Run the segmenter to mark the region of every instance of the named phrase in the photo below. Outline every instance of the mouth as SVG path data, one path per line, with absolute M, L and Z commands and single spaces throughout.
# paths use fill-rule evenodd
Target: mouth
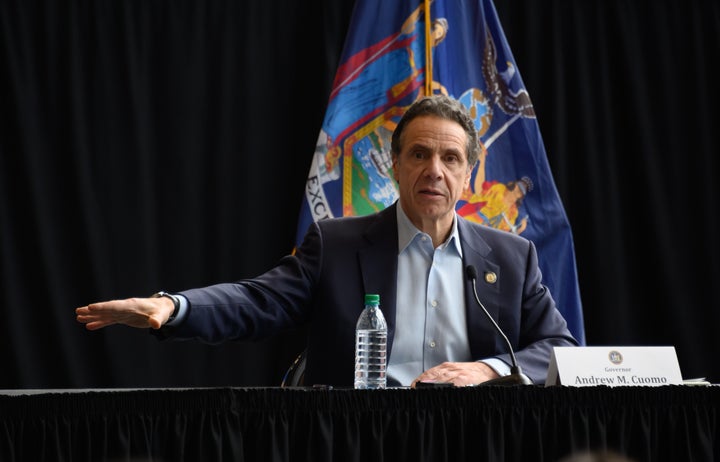
M 435 189 L 428 188 L 419 190 L 419 195 L 432 198 L 437 197 L 444 197 L 444 194 L 440 191 Z

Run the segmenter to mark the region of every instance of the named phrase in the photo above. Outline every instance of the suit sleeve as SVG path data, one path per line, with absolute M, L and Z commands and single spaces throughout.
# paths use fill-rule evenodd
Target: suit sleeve
M 320 253 L 318 226 L 312 224 L 302 245 L 295 254 L 283 257 L 276 266 L 265 273 L 253 278 L 187 290 L 180 292 L 189 302 L 188 312 L 183 322 L 173 327 L 165 327 L 156 332 L 160 338 L 171 338 L 181 340 L 195 340 L 212 344 L 233 340 L 254 340 L 269 337 L 304 324 L 310 321 L 313 291 L 319 269 Z
M 542 282 L 541 272 L 538 265 L 538 258 L 534 244 L 528 240 L 528 247 L 525 284 L 523 288 L 521 314 L 521 319 L 518 345 L 519 349 L 516 353 L 516 358 L 524 373 L 536 384 L 544 383 L 547 373 L 550 355 L 553 347 L 558 346 L 578 346 L 577 342 L 569 330 L 566 321 L 558 310 L 549 290 Z

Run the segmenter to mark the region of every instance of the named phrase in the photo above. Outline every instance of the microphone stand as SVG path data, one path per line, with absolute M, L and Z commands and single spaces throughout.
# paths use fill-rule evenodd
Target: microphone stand
M 480 300 L 476 290 L 477 269 L 472 265 L 468 265 L 466 269 L 469 278 L 471 279 L 473 292 L 476 301 L 492 324 L 496 330 L 504 340 L 508 348 L 512 363 L 509 375 L 496 378 L 478 384 L 478 386 L 484 386 L 495 385 L 499 386 L 522 385 L 533 385 L 533 383 L 522 371 L 516 360 L 513 348 L 507 337 Z

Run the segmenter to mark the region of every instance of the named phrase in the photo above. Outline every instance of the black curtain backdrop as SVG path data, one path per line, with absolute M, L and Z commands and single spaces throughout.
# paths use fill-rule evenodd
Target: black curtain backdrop
M 275 386 L 303 343 L 303 330 L 260 342 L 205 345 L 192 342 L 160 342 L 144 331 L 118 326 L 91 333 L 75 321 L 74 309 L 89 302 L 184 289 L 253 276 L 267 269 L 292 249 L 300 201 L 354 1 L 218 0 L 143 1 L 83 0 L 53 1 L 7 0 L 0 2 L 0 350 L 0 388 Z M 498 12 L 524 81 L 534 103 L 554 177 L 573 228 L 588 345 L 674 345 L 684 378 L 703 376 L 720 383 L 718 328 L 720 312 L 714 290 L 720 279 L 718 163 L 720 6 L 717 1 L 675 0 L 495 0 Z

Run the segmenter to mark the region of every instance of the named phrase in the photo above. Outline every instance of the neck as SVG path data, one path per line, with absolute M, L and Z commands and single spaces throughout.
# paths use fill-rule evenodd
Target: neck
M 401 200 L 396 203 L 399 211 L 409 220 L 412 225 L 420 231 L 429 235 L 432 240 L 434 248 L 436 248 L 446 241 L 452 231 L 455 217 L 454 209 L 442 216 L 432 218 L 415 215 L 409 215 L 403 206 Z
M 454 215 L 450 213 L 448 217 L 442 217 L 441 219 L 433 220 L 420 220 L 416 223 L 415 221 L 411 220 L 416 227 L 423 232 L 428 234 L 431 238 L 433 243 L 433 247 L 436 248 L 447 240 L 452 230 Z

